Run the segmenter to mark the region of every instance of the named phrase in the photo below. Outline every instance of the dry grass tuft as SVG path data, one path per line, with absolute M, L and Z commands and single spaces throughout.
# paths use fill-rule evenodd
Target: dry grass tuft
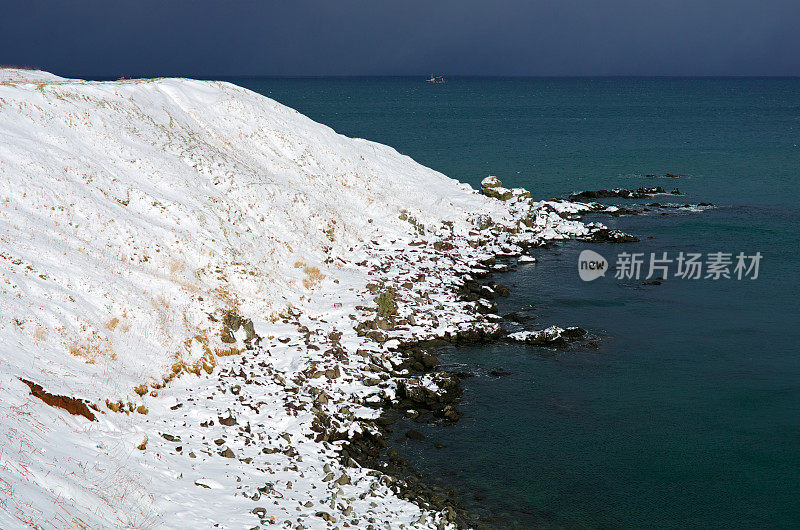
M 45 340 L 47 335 L 47 330 L 43 327 L 37 323 L 34 329 L 33 336 L 35 342 L 38 343 Z
M 74 341 L 68 344 L 68 350 L 70 354 L 81 359 L 88 364 L 95 364 L 99 358 L 107 358 L 111 360 L 116 360 L 117 356 L 109 344 L 93 333 L 86 342 L 80 342 Z
M 303 284 L 307 289 L 311 289 L 322 281 L 325 277 L 317 267 L 308 265 L 301 261 L 297 261 L 294 265 L 295 268 L 302 268 L 306 276 L 303 280 Z

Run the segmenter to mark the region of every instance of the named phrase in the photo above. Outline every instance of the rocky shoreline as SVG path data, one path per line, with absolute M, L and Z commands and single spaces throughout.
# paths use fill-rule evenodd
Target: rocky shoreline
M 518 252 L 492 255 L 451 279 L 450 295 L 454 302 L 471 305 L 470 313 L 476 318 L 471 324 L 456 331 L 409 340 L 405 337 L 392 335 L 396 325 L 408 322 L 394 318 L 395 311 L 382 309 L 386 296 L 386 290 L 374 298 L 379 307 L 375 318 L 360 319 L 354 329 L 361 335 L 382 342 L 400 339 L 394 350 L 399 353 L 399 360 L 387 368 L 378 358 L 370 358 L 369 368 L 380 377 L 365 381 L 370 385 L 380 385 L 380 381 L 396 382 L 396 393 L 364 404 L 381 412 L 375 420 L 365 421 L 361 433 L 348 438 L 341 450 L 341 463 L 353 462 L 388 477 L 388 484 L 395 494 L 426 509 L 444 514 L 444 520 L 460 528 L 491 528 L 491 523 L 472 513 L 461 504 L 455 491 L 425 482 L 423 475 L 416 470 L 393 449 L 388 441 L 393 433 L 393 426 L 402 416 L 418 422 L 445 425 L 456 423 L 462 415 L 457 406 L 462 394 L 461 380 L 471 375 L 440 370 L 437 349 L 447 345 L 462 345 L 509 340 L 550 347 L 563 347 L 586 336 L 586 331 L 580 328 L 555 329 L 510 333 L 500 325 L 505 320 L 514 320 L 515 316 L 499 317 L 494 299 L 510 295 L 510 289 L 492 279 L 494 273 L 511 271 L 527 245 L 522 245 Z M 597 226 L 581 238 L 595 242 L 631 242 L 639 239 L 624 233 Z M 497 192 L 499 180 L 492 178 L 488 187 L 484 186 L 484 194 L 499 200 L 507 200 L 512 197 L 530 198 L 521 191 Z M 406 438 L 417 440 L 425 438 L 413 429 L 405 433 Z M 574 219 L 575 215 L 561 215 L 565 218 Z M 588 347 L 597 347 L 593 340 Z M 545 240 L 537 244 L 546 247 Z
M 51 525 L 71 519 L 86 527 L 236 527 L 279 525 L 284 528 L 448 528 L 480 525 L 445 492 L 422 486 L 418 476 L 384 446 L 393 416 L 440 423 L 458 422 L 461 374 L 439 370 L 434 347 L 505 338 L 495 299 L 509 291 L 490 277 L 526 260 L 525 249 L 568 239 L 613 242 L 636 241 L 635 237 L 582 218 L 587 215 L 627 215 L 635 209 L 557 199 L 536 202 L 525 188 L 505 188 L 495 176 L 484 180 L 479 191 L 418 164 L 390 147 L 341 135 L 268 98 L 228 83 L 175 79 L 151 79 L 98 82 L 66 79 L 43 72 L 4 71 L 2 121 L 12 133 L 4 154 L 8 175 L 6 221 L 11 231 L 0 252 L 6 282 L 0 301 L 10 318 L 0 322 L 1 339 L 14 346 L 1 353 L 0 392 L 6 421 L 0 427 L 8 463 L 3 480 L 15 492 L 0 515 L 0 526 Z M 576 333 L 571 330 L 532 330 L 524 339 L 556 345 Z M 76 147 L 72 156 L 64 157 L 64 144 Z

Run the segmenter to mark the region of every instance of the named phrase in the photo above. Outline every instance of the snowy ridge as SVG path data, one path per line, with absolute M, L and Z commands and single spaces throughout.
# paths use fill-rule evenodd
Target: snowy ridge
M 365 337 L 353 330 L 357 306 L 373 303 L 367 283 L 418 283 L 397 296 L 398 318 L 418 315 L 394 332 L 401 340 L 444 335 L 488 322 L 448 294 L 455 281 L 495 253 L 520 254 L 519 243 L 588 235 L 594 230 L 524 196 L 505 201 L 489 198 L 380 144 L 345 137 L 268 98 L 227 83 L 172 79 L 91 82 L 63 79 L 43 72 L 0 69 L 0 372 L 0 528 L 34 524 L 44 528 L 85 527 L 242 527 L 276 522 L 286 527 L 327 527 L 338 519 L 356 526 L 388 521 L 411 526 L 445 525 L 446 519 L 396 497 L 378 475 L 357 466 L 345 469 L 336 459 L 336 444 L 321 440 L 312 427 L 316 417 L 333 417 L 336 430 L 355 434 L 375 411 L 360 405 L 375 397 L 391 399 L 398 385 L 388 376 L 364 383 L 374 359 L 390 367 L 399 361 L 388 351 L 399 342 Z M 20 378 L 32 380 L 49 392 L 82 399 L 95 408 L 98 422 L 70 415 L 31 396 Z M 227 341 L 221 328 L 229 312 L 252 320 L 261 343 L 249 350 L 241 330 Z M 236 418 L 233 425 L 220 425 L 220 417 Z M 331 331 L 344 333 L 332 342 Z

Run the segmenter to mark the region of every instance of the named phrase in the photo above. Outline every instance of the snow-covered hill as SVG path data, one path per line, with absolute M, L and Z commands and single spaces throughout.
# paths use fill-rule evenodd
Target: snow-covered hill
M 168 420 L 172 404 L 205 387 L 213 396 L 215 368 L 244 347 L 242 332 L 227 341 L 222 329 L 226 313 L 250 318 L 265 341 L 286 332 L 287 314 L 323 314 L 342 303 L 341 319 L 360 301 L 368 274 L 352 265 L 385 244 L 396 251 L 420 235 L 447 229 L 458 253 L 476 252 L 467 242 L 478 227 L 497 222 L 556 237 L 586 233 L 584 225 L 563 219 L 541 204 L 491 199 L 380 144 L 345 137 L 268 98 L 227 83 L 175 79 L 125 80 L 103 83 L 64 79 L 43 72 L 0 69 L 0 415 L 0 527 L 8 528 L 26 521 L 45 527 L 205 527 L 215 520 L 237 528 L 251 521 L 250 506 L 225 487 L 248 472 L 211 459 L 204 468 L 171 450 L 141 452 L 135 449 L 157 425 L 187 426 L 186 415 Z M 47 392 L 78 398 L 96 407 L 96 423 L 49 406 L 31 396 L 22 378 L 40 384 Z M 410 522 L 421 514 L 415 506 L 396 500 L 365 511 Z M 288 432 L 297 421 L 276 405 L 263 432 Z M 286 353 L 273 364 L 293 373 L 306 367 L 305 352 Z M 305 472 L 313 476 L 331 456 L 328 449 L 308 449 Z M 182 477 L 195 471 L 207 478 L 201 487 Z M 119 401 L 128 414 L 113 414 L 103 403 Z M 298 504 L 315 498 L 310 484 Z M 319 517 L 307 525 L 326 525 Z
M 3 361 L 27 377 L 49 372 L 60 389 L 94 399 L 129 392 L 135 386 L 164 374 L 177 359 L 192 363 L 203 353 L 196 341 L 187 341 L 198 334 L 219 349 L 208 313 L 229 308 L 265 321 L 288 305 L 300 305 L 314 283 L 329 277 L 338 257 L 347 256 L 349 249 L 381 234 L 406 232 L 409 226 L 398 219 L 400 209 L 407 209 L 423 223 L 448 219 L 462 221 L 472 214 L 491 211 L 491 200 L 465 192 L 464 186 L 380 144 L 346 138 L 274 101 L 230 84 L 173 79 L 95 83 L 62 79 L 33 72 L 29 84 L 21 71 L 3 70 L 0 88 L 0 204 L 0 293 L 2 300 L 1 340 L 18 351 Z

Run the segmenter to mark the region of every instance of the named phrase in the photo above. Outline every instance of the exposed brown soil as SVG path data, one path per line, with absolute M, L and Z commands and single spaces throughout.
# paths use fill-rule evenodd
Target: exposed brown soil
M 95 416 L 84 401 L 74 398 L 68 396 L 52 394 L 46 391 L 39 385 L 33 382 L 23 379 L 19 379 L 30 388 L 31 394 L 45 402 L 46 404 L 63 409 L 71 414 L 84 416 L 91 421 L 96 421 Z

